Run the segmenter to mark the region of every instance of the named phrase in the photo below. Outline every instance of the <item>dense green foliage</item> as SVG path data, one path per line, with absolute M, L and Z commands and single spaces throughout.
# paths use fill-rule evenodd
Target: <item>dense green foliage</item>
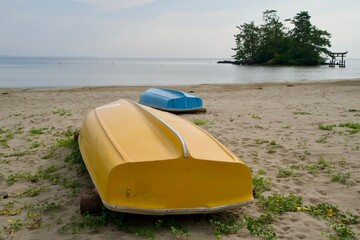
M 330 40 L 331 35 L 327 31 L 321 30 L 311 24 L 310 19 L 310 15 L 305 11 L 296 14 L 295 18 L 285 20 L 285 22 L 290 22 L 294 28 L 287 28 L 277 15 L 275 10 L 266 10 L 263 14 L 263 24 L 257 27 L 254 22 L 246 23 L 236 27 L 240 30 L 240 34 L 235 35 L 236 48 L 233 48 L 236 52 L 233 58 L 238 62 L 245 64 L 267 64 L 290 65 L 314 65 L 323 63 L 325 54 L 329 53 L 327 47 L 331 46 Z

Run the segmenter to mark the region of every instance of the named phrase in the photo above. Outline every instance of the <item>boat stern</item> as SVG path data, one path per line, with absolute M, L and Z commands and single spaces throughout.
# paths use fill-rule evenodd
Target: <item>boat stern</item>
M 220 162 L 189 159 L 178 159 L 166 161 L 135 163 L 131 163 L 115 168 L 110 174 L 107 195 L 103 200 L 104 205 L 108 208 L 112 210 L 124 212 L 156 215 L 205 213 L 216 212 L 239 207 L 253 201 L 252 186 L 252 179 L 251 172 L 245 164 L 239 163 Z

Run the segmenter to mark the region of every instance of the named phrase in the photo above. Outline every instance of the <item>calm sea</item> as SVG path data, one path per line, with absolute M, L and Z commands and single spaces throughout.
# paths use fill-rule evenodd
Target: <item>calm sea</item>
M 229 83 L 287 82 L 296 81 L 319 80 L 347 79 L 360 78 L 360 59 L 346 59 L 346 68 L 329 68 L 328 66 L 306 67 L 240 66 L 228 64 L 217 64 L 216 61 L 225 59 L 172 59 L 148 58 L 144 59 L 114 58 L 86 58 L 36 57 L 0 57 L 0 88 L 16 88 L 67 87 L 90 86 L 127 85 L 177 85 L 200 84 Z

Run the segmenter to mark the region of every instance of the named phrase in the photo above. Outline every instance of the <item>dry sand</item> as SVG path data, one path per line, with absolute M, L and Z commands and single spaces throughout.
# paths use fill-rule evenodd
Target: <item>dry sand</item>
M 189 114 L 181 116 L 190 120 L 201 119 L 208 121 L 202 127 L 215 137 L 253 169 L 254 175 L 261 169 L 266 170 L 264 177 L 271 179 L 271 189 L 263 195 L 280 194 L 287 195 L 292 193 L 302 197 L 304 205 L 326 203 L 337 205 L 342 210 L 350 210 L 353 214 L 360 215 L 360 133 L 350 134 L 349 128 L 339 127 L 338 124 L 348 122 L 360 122 L 360 78 L 359 80 L 328 82 L 239 85 L 203 85 L 174 87 L 181 90 L 190 91 L 203 98 L 204 106 L 209 110 L 203 114 Z M 66 167 L 55 171 L 68 180 L 82 183 L 82 187 L 73 189 L 42 179 L 34 183 L 27 180 L 20 180 L 11 185 L 6 182 L 12 174 L 28 172 L 35 173 L 40 169 L 64 164 L 64 155 L 48 159 L 43 158 L 48 152 L 50 146 L 60 139 L 65 138 L 64 132 L 69 129 L 80 129 L 86 113 L 95 107 L 123 98 L 138 101 L 140 94 L 147 87 L 98 87 L 93 88 L 59 89 L 0 89 L 0 160 L 0 232 L 0 238 L 27 239 L 124 239 L 144 238 L 118 229 L 110 224 L 93 230 L 83 231 L 74 235 L 71 231 L 62 232 L 58 231 L 63 225 L 82 220 L 79 210 L 79 195 L 91 191 L 91 183 L 88 175 Z M 315 218 L 304 212 L 288 212 L 277 216 L 275 221 L 271 224 L 279 239 L 327 239 L 326 234 L 334 233 L 331 227 L 322 219 Z M 174 218 L 188 229 L 192 239 L 214 239 L 214 226 L 204 220 L 197 222 L 191 216 Z M 313 174 L 306 166 L 316 165 L 321 157 L 332 167 L 331 173 L 351 173 L 345 183 L 333 182 L 327 168 L 319 170 L 319 174 Z M 259 216 L 264 211 L 256 199 L 252 204 L 232 212 L 241 216 L 245 213 L 251 216 Z M 227 235 L 222 239 L 257 239 L 244 227 L 234 234 Z M 177 237 L 170 230 L 162 229 L 157 232 L 156 239 L 174 239 Z M 43 187 L 38 196 L 19 196 L 19 192 Z M 287 177 L 278 177 L 279 168 L 289 169 L 297 165 L 301 167 L 292 170 L 293 174 Z M 11 224 L 8 220 L 18 221 L 24 224 L 12 234 L 6 230 Z M 329 131 L 319 129 L 318 124 L 337 125 Z M 277 146 L 271 150 L 268 143 L 261 144 L 260 140 L 276 141 Z M 46 200 L 50 204 L 55 203 L 59 206 L 52 209 L 44 210 Z M 357 235 L 360 230 L 360 224 L 350 226 Z M 30 134 L 31 129 L 35 130 L 42 129 L 43 134 Z M 29 216 L 28 213 L 37 213 L 37 216 Z M 39 229 L 29 230 L 29 225 Z M 5 209 L 10 209 L 13 213 L 6 213 Z M 357 112 L 347 111 L 354 108 Z M 36 225 L 36 220 L 41 226 Z

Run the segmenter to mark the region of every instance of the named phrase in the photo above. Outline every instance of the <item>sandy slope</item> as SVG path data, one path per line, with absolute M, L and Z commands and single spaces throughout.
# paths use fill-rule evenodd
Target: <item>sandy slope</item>
M 293 193 L 302 197 L 304 204 L 330 203 L 337 205 L 343 210 L 348 210 L 360 216 L 360 162 L 360 133 L 348 134 L 347 129 L 337 126 L 330 131 L 318 129 L 319 124 L 336 125 L 347 122 L 360 122 L 360 112 L 348 112 L 349 108 L 360 110 L 360 80 L 318 83 L 309 83 L 238 85 L 204 85 L 175 87 L 180 90 L 192 91 L 203 99 L 208 112 L 204 114 L 190 114 L 181 116 L 190 120 L 197 118 L 208 120 L 202 127 L 219 140 L 252 168 L 255 174 L 260 168 L 266 171 L 265 177 L 272 178 L 271 191 L 264 192 L 266 196 L 276 193 L 286 195 Z M 57 231 L 64 225 L 81 219 L 79 212 L 79 194 L 91 191 L 91 184 L 86 173 L 78 174 L 75 169 L 62 168 L 56 171 L 70 181 L 82 182 L 82 186 L 79 191 L 41 179 L 34 183 L 24 180 L 8 185 L 6 180 L 15 173 L 35 172 L 53 165 L 60 165 L 64 163 L 64 155 L 49 159 L 43 159 L 51 145 L 64 137 L 64 132 L 69 129 L 79 129 L 87 112 L 93 108 L 122 98 L 126 98 L 138 101 L 140 94 L 147 87 L 100 87 L 94 88 L 60 89 L 0 89 L 0 139 L 5 137 L 11 131 L 13 138 L 9 137 L 7 143 L 0 144 L 0 211 L 13 202 L 13 210 L 19 208 L 18 214 L 13 216 L 5 214 L 0 215 L 0 238 L 29 239 L 112 239 L 116 237 L 123 239 L 142 238 L 117 229 L 111 225 L 73 235 L 69 231 L 64 233 Z M 293 212 L 278 215 L 272 225 L 279 239 L 326 239 L 325 234 L 334 232 L 323 220 L 317 219 L 304 212 Z M 331 181 L 330 173 L 322 169 L 318 174 L 313 174 L 304 168 L 294 169 L 292 176 L 281 178 L 277 176 L 280 167 L 287 169 L 294 165 L 307 166 L 317 163 L 321 156 L 329 163 L 334 173 L 351 173 L 345 184 Z M 213 226 L 205 221 L 196 222 L 190 217 L 176 219 L 190 231 L 191 239 L 214 239 Z M 246 213 L 252 216 L 259 216 L 263 212 L 256 200 L 254 203 L 234 212 L 241 215 Z M 223 239 L 255 239 L 244 226 L 238 233 L 227 236 Z M 9 219 L 23 222 L 23 227 L 11 234 L 6 233 L 5 227 L 9 226 Z M 20 197 L 17 193 L 40 187 L 44 187 L 38 196 L 32 197 L 26 196 Z M 175 235 L 164 228 L 157 232 L 157 239 L 175 239 Z M 31 230 L 26 228 L 36 218 L 41 218 L 42 223 L 39 229 Z M 57 203 L 59 207 L 48 210 L 37 207 L 47 201 Z M 260 143 L 260 140 L 275 141 L 278 146 L 271 151 L 267 143 Z M 42 129 L 43 134 L 31 134 L 31 129 Z M 39 213 L 37 217 L 28 219 L 27 213 Z M 352 226 L 353 231 L 359 233 L 360 225 Z

